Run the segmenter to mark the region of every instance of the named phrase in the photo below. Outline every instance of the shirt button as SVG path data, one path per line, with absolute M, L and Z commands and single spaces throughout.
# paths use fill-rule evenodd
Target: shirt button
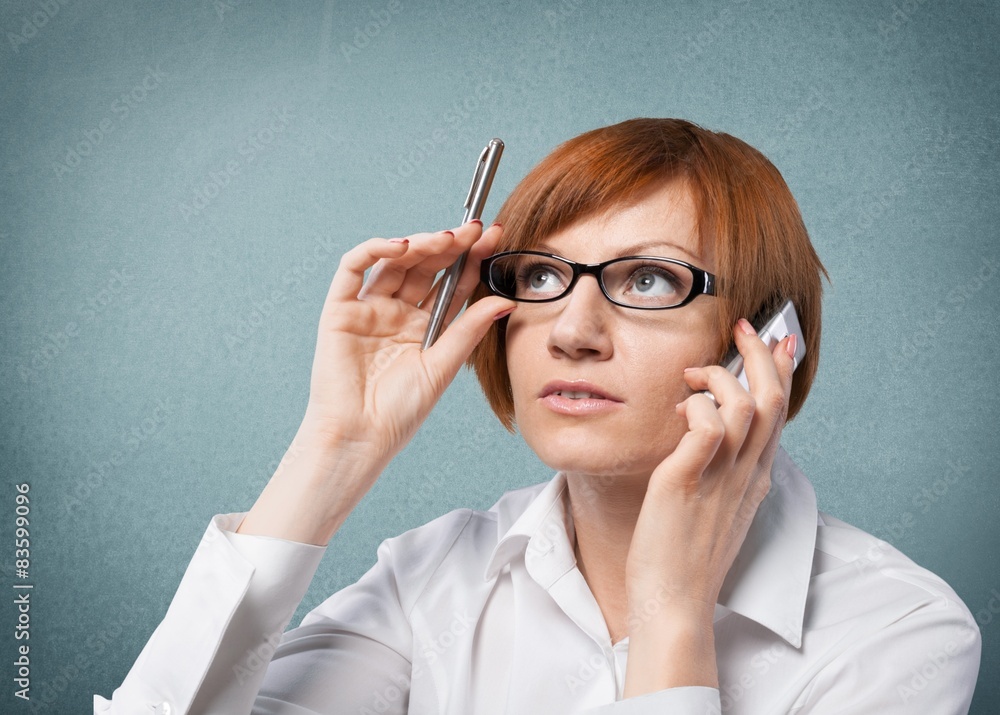
M 164 701 L 159 703 L 154 703 L 149 705 L 150 711 L 153 715 L 169 715 L 173 712 L 168 701 Z

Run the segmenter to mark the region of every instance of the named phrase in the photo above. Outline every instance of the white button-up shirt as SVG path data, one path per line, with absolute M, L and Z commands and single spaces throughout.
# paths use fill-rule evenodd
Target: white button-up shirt
M 254 713 L 276 715 L 420 713 L 542 715 L 765 713 L 923 713 L 944 715 L 967 713 L 978 673 L 981 645 L 979 630 L 969 610 L 946 583 L 886 543 L 817 509 L 813 487 L 781 448 L 774 462 L 771 491 L 760 507 L 719 597 L 714 624 L 720 687 L 677 687 L 622 700 L 628 653 L 628 637 L 612 644 L 602 613 L 575 561 L 573 524 L 563 472 L 544 483 L 507 492 L 487 511 L 458 509 L 379 544 L 376 563 L 360 580 L 336 593 L 306 615 L 299 627 L 284 632 L 327 548 L 274 538 L 234 533 L 245 513 L 221 514 L 212 519 L 165 616 L 111 700 L 94 695 L 94 713 Z

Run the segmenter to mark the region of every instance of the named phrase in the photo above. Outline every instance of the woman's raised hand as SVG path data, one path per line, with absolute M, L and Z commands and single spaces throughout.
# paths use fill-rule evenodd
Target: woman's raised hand
M 503 229 L 496 224 L 484 231 L 478 219 L 449 231 L 414 234 L 404 239 L 373 238 L 344 253 L 331 285 L 321 315 L 305 422 L 313 432 L 335 445 L 371 455 L 382 468 L 408 443 L 498 314 L 517 305 L 514 301 L 491 295 L 470 306 L 456 321 L 455 317 L 479 282 L 480 262 L 493 253 Z M 424 352 L 421 345 L 441 281 L 431 287 L 436 274 L 454 263 L 465 250 L 470 250 L 439 338 Z M 364 272 L 372 268 L 365 282 Z
M 477 220 L 450 231 L 414 234 L 404 239 L 371 238 L 344 254 L 331 284 L 320 319 L 307 408 L 299 430 L 273 476 L 237 529 L 238 533 L 267 536 L 325 546 L 391 460 L 408 443 L 496 317 L 517 304 L 498 296 L 488 296 L 468 307 L 461 317 L 455 318 L 478 283 L 481 260 L 492 254 L 503 230 L 497 224 L 485 231 Z M 440 283 L 431 287 L 437 273 L 453 264 L 466 249 L 468 256 L 438 340 L 424 352 L 421 346 Z

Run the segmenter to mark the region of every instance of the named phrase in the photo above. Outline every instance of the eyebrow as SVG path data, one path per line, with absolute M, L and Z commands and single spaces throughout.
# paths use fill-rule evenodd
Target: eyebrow
M 664 240 L 654 240 L 652 241 L 645 241 L 618 249 L 612 257 L 617 258 L 634 255 L 639 255 L 639 252 L 645 249 L 660 246 L 668 246 L 680 251 L 696 261 L 700 261 L 702 259 L 680 246 L 670 241 Z M 541 250 L 553 253 L 557 253 L 557 251 L 547 243 L 542 242 L 537 245 L 537 250 Z

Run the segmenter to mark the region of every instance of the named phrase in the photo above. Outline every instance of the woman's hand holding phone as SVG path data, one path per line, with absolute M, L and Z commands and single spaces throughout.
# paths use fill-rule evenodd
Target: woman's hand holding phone
M 689 425 L 676 448 L 652 473 L 635 529 L 626 566 L 630 622 L 642 624 L 636 633 L 631 630 L 625 697 L 681 685 L 719 686 L 714 646 L 713 615 L 722 584 L 741 547 L 755 513 L 770 489 L 770 473 L 787 413 L 791 390 L 796 335 L 785 337 L 770 351 L 745 320 L 734 328 L 734 341 L 745 362 L 749 391 L 723 366 L 690 367 L 683 376 L 694 393 L 675 407 Z M 718 407 L 701 391 L 708 390 L 718 399 Z
M 391 460 L 410 441 L 476 345 L 480 342 L 497 314 L 517 304 L 500 296 L 489 296 L 468 307 L 461 317 L 455 318 L 478 283 L 480 262 L 494 251 L 503 229 L 497 224 L 484 231 L 478 219 L 448 231 L 414 234 L 403 239 L 373 238 L 344 253 L 333 279 L 321 313 L 306 412 L 292 446 L 238 531 L 325 545 Z M 465 251 L 469 252 L 439 339 L 423 352 L 421 344 L 440 282 L 432 287 L 436 274 L 449 266 Z

